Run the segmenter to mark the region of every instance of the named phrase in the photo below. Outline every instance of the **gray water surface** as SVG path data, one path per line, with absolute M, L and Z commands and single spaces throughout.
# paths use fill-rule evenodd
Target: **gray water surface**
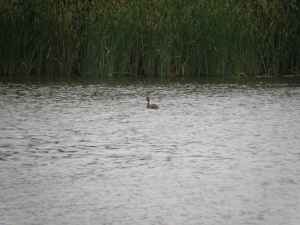
M 0 84 L 0 225 L 151 225 L 239 225 L 248 224 L 271 225 L 300 225 L 300 88 L 283 86 L 255 87 L 224 85 L 185 85 L 153 86 L 149 85 L 115 86 L 104 85 L 68 86 L 29 86 Z M 160 107 L 159 111 L 147 110 L 145 98 L 148 94 Z

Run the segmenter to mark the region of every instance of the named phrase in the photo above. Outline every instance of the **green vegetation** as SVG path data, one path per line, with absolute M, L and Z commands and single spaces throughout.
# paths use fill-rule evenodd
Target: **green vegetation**
M 95 80 L 109 78 L 121 79 L 125 77 L 133 77 L 139 79 L 150 78 L 171 79 L 193 77 L 200 78 L 213 77 L 226 78 L 234 76 L 237 78 L 246 76 L 263 75 L 279 76 L 285 74 L 295 74 L 300 72 L 300 2 L 296 0 L 255 0 L 251 1 L 237 0 L 115 0 L 108 1 L 97 0 L 1 0 L 0 5 L 0 72 L 1 80 L 29 80 L 54 81 L 78 79 L 83 80 Z

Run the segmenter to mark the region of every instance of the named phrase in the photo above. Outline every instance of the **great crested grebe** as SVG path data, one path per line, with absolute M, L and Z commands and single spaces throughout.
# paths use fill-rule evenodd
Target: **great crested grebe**
M 154 104 L 150 104 L 150 98 L 148 97 L 146 97 L 147 103 L 147 108 L 150 109 L 158 109 L 159 108 L 158 105 Z

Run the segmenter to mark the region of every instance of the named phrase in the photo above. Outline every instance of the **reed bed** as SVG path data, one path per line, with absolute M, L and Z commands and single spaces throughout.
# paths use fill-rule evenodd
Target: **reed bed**
M 80 80 L 119 79 L 127 78 L 144 79 L 150 78 L 165 79 L 206 78 L 215 77 L 224 79 L 229 78 L 235 78 L 252 77 L 257 75 L 280 76 L 284 74 L 297 74 L 300 70 L 300 1 L 291 0 L 287 3 L 281 0 L 255 1 L 229 0 L 208 0 L 204 1 L 190 0 L 123 0 L 105 1 L 85 0 L 81 1 L 69 0 L 34 0 L 30 1 L 22 0 L 2 0 L 0 4 L 0 25 L 1 29 L 0 40 L 0 72 L 1 80 L 25 80 L 54 81 L 80 79 Z

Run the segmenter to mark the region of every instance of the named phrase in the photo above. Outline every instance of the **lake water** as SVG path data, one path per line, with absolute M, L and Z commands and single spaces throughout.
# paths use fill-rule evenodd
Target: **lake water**
M 0 84 L 0 225 L 7 225 L 165 225 L 242 225 L 246 224 L 273 225 L 300 225 L 300 88 L 281 85 L 258 86 L 254 87 L 230 85 L 193 85 L 189 84 L 112 86 L 108 85 L 53 85 L 45 86 Z M 159 110 L 147 110 L 145 96 L 150 96 L 152 100 L 160 106 Z

